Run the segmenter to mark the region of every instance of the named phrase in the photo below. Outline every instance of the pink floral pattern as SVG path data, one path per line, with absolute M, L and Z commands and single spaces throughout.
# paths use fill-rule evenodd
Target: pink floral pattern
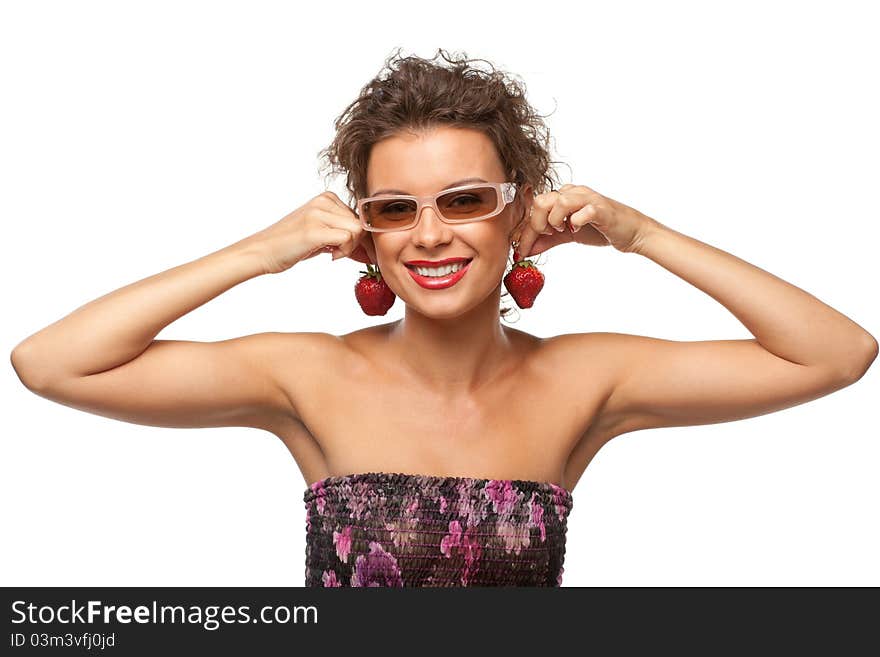
M 306 586 L 340 587 L 469 586 L 561 586 L 568 516 L 574 503 L 570 491 L 552 483 L 527 480 L 504 480 L 400 473 L 370 472 L 328 477 L 313 483 L 303 492 L 306 509 Z

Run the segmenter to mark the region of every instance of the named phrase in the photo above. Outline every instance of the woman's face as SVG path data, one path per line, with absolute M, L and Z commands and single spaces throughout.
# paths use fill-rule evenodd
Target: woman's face
M 497 215 L 483 221 L 454 225 L 443 222 L 430 207 L 423 208 L 417 225 L 409 230 L 370 234 L 372 245 L 365 239 L 365 248 L 395 294 L 425 315 L 437 318 L 457 316 L 485 301 L 500 284 L 505 272 L 512 231 L 528 213 L 532 197 L 531 185 L 517 190 L 517 199 Z M 401 134 L 379 141 L 372 149 L 367 168 L 367 195 L 372 196 L 381 190 L 392 189 L 416 196 L 435 194 L 452 183 L 468 178 L 479 178 L 489 182 L 509 182 L 492 141 L 480 131 L 462 128 L 440 127 L 419 135 Z M 414 260 L 436 261 L 458 257 L 472 259 L 467 272 L 455 285 L 441 289 L 425 289 L 411 276 L 405 263 Z

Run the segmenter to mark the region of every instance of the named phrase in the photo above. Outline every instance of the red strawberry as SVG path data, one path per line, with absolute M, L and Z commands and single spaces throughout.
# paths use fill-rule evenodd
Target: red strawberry
M 366 262 L 367 271 L 360 270 L 365 275 L 358 279 L 354 288 L 356 297 L 363 311 L 368 315 L 384 315 L 394 303 L 396 296 L 383 279 L 378 267 Z
M 520 260 L 519 252 L 515 250 L 513 254 L 514 264 L 510 272 L 505 275 L 503 281 L 507 290 L 520 308 L 531 308 L 536 297 L 543 287 L 544 283 L 544 276 L 530 260 Z

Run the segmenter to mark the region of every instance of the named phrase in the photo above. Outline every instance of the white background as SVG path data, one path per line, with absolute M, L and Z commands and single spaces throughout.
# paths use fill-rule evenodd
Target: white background
M 333 139 L 333 121 L 398 45 L 407 53 L 430 58 L 439 47 L 486 59 L 523 79 L 531 101 L 547 117 L 562 183 L 584 184 L 800 286 L 879 336 L 878 267 L 878 26 L 865 3 L 472 3 L 373 2 L 356 5 L 250 2 L 233 3 L 4 2 L 0 22 L 2 81 L 0 168 L 5 318 L 0 329 L 6 354 L 26 336 L 112 290 L 212 252 L 266 227 L 325 189 L 316 154 Z M 784 411 L 732 423 L 651 430 L 620 436 L 602 448 L 575 489 L 563 585 L 880 585 L 880 531 L 877 520 L 880 456 L 876 411 L 877 366 L 852 387 Z M 0 579 L 4 585 L 303 585 L 305 479 L 279 439 L 254 429 L 168 429 L 127 424 L 53 403 L 26 390 L 9 364 L 0 375 L 4 405 L 0 482 L 3 534 Z M 644 257 L 568 243 L 541 256 L 547 283 L 537 304 L 513 325 L 542 337 L 569 332 L 616 331 L 680 340 L 751 338 L 744 325 L 711 297 Z M 402 317 L 400 299 L 384 318 L 362 315 L 351 292 L 361 264 L 321 254 L 281 275 L 248 280 L 168 326 L 158 338 L 216 340 L 263 331 L 321 331 L 336 334 Z M 342 197 L 343 182 L 329 186 Z

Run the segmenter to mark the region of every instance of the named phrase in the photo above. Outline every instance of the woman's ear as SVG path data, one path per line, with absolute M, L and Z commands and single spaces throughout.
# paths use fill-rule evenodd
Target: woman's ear
M 365 264 L 377 264 L 377 259 L 375 253 L 375 249 L 372 238 L 372 233 L 369 231 L 364 231 L 358 245 L 349 257 L 352 259 Z
M 517 195 L 517 200 L 514 213 L 514 223 L 510 235 L 511 239 L 518 239 L 529 218 L 533 199 L 533 186 L 527 183 Z
M 375 247 L 373 241 L 373 233 L 365 230 L 365 234 L 362 240 L 361 244 L 364 249 L 368 255 L 372 264 L 377 264 L 377 259 L 375 251 Z

